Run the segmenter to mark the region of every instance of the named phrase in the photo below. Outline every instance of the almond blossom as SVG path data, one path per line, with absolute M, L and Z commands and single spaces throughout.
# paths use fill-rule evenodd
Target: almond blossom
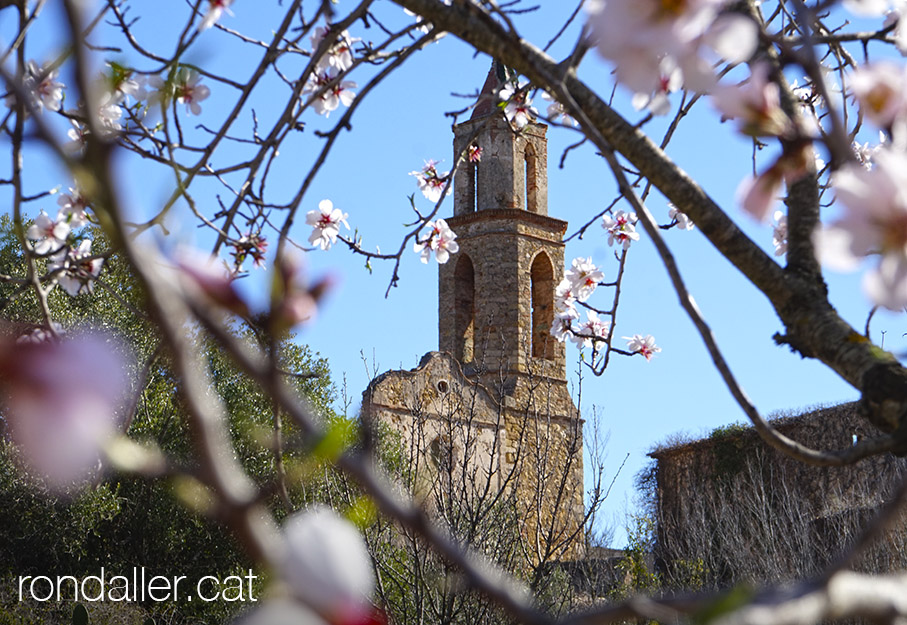
M 580 315 L 575 305 L 575 300 L 569 298 L 565 298 L 556 302 L 555 317 L 549 332 L 558 342 L 563 342 L 568 338 L 572 338 L 574 335 L 572 328 L 572 322 L 579 319 Z
M 313 53 L 319 48 L 325 38 L 329 36 L 335 40 L 330 46 L 324 55 L 320 58 L 316 70 L 323 71 L 332 68 L 339 72 L 349 71 L 353 64 L 352 48 L 354 44 L 362 39 L 351 37 L 346 29 L 338 33 L 330 25 L 316 27 L 313 33 L 310 37 Z
M 251 314 L 247 302 L 236 286 L 236 276 L 224 264 L 194 248 L 180 248 L 175 255 L 174 282 L 179 284 L 190 299 L 204 299 L 241 317 L 247 317 Z
M 59 72 L 48 64 L 40 66 L 32 59 L 26 65 L 23 81 L 23 89 L 29 96 L 30 104 L 40 112 L 46 109 L 53 111 L 59 111 L 62 107 L 64 84 L 56 81 Z M 16 96 L 11 94 L 6 101 L 8 106 L 13 106 Z
M 636 93 L 649 94 L 658 92 L 662 63 L 666 57 L 679 69 L 684 87 L 696 91 L 707 91 L 716 82 L 710 55 L 718 54 L 732 62 L 742 62 L 751 55 L 757 42 L 755 23 L 740 16 L 719 16 L 725 0 L 685 0 L 681 2 L 665 2 L 661 0 L 594 0 L 586 4 L 593 39 L 600 54 L 615 63 L 617 79 Z
M 234 257 L 234 272 L 241 271 L 242 266 L 248 256 L 253 257 L 253 267 L 258 268 L 262 268 L 265 263 L 265 254 L 268 244 L 264 236 L 257 233 L 248 232 L 232 244 L 234 250 L 232 254 Z
M 863 257 L 877 254 L 881 257 L 877 268 L 864 277 L 864 288 L 875 302 L 893 310 L 902 309 L 907 303 L 907 190 L 907 154 L 887 148 L 876 153 L 874 167 L 868 170 L 856 163 L 846 163 L 833 175 L 832 184 L 837 201 L 843 206 L 844 214 L 815 236 L 817 250 L 822 262 L 836 269 L 849 270 L 855 269 Z
M 576 126 L 577 122 L 573 117 L 568 114 L 564 106 L 551 95 L 547 92 L 543 91 L 541 96 L 543 100 L 550 102 L 547 108 L 547 116 L 550 120 L 559 122 L 564 125 L 569 125 Z
M 215 24 L 220 18 L 224 12 L 233 17 L 232 11 L 228 8 L 232 5 L 233 0 L 208 0 L 209 5 L 206 13 L 198 27 L 199 32 L 206 30 Z
M 879 131 L 880 142 L 872 146 L 868 141 L 861 144 L 854 140 L 852 144 L 852 148 L 857 161 L 867 169 L 871 169 L 874 155 L 887 144 L 886 136 L 883 131 Z
M 498 93 L 498 97 L 501 102 L 505 103 L 504 110 L 504 114 L 508 121 L 515 129 L 520 130 L 535 119 L 538 115 L 538 111 L 532 106 L 532 102 L 526 91 L 527 84 L 523 84 L 518 87 L 511 83 L 507 83 Z
M 56 278 L 58 283 L 67 294 L 74 297 L 81 293 L 93 293 L 93 282 L 99 275 L 103 265 L 103 259 L 98 257 L 92 257 L 91 250 L 91 240 L 84 239 L 77 249 L 64 249 L 54 256 L 53 262 L 48 265 L 49 272 L 62 271 Z
M 306 223 L 314 228 L 308 240 L 311 244 L 324 250 L 328 250 L 336 241 L 340 231 L 341 224 L 349 230 L 349 226 L 347 222 L 348 214 L 333 206 L 332 200 L 325 199 L 320 202 L 317 210 L 309 211 L 306 215 Z
M 326 506 L 317 506 L 294 514 L 288 518 L 283 527 L 285 546 L 279 568 L 280 573 L 298 599 L 313 609 L 330 623 L 340 625 L 373 622 L 374 609 L 369 600 L 375 582 L 371 561 L 363 537 L 354 525 Z
M 36 254 L 43 255 L 57 250 L 64 246 L 71 231 L 71 227 L 67 216 L 63 211 L 59 211 L 55 220 L 51 220 L 49 216 L 42 210 L 31 226 L 26 231 L 27 238 L 35 242 L 33 249 Z
M 791 122 L 780 106 L 780 90 L 777 84 L 769 80 L 770 67 L 765 63 L 760 63 L 753 68 L 750 78 L 741 85 L 721 85 L 716 88 L 712 96 L 713 105 L 722 113 L 723 117 L 738 120 L 740 132 L 752 136 L 782 136 L 788 134 L 792 128 Z
M 302 323 L 311 322 L 317 316 L 319 301 L 332 287 L 333 281 L 329 278 L 324 278 L 309 286 L 308 277 L 301 254 L 286 252 L 276 258 L 274 264 L 277 278 L 272 281 L 270 323 L 270 330 L 276 334 L 280 334 Z
M 471 163 L 477 163 L 481 161 L 483 150 L 480 146 L 474 144 L 470 144 L 467 149 L 467 160 Z
M 863 115 L 874 124 L 882 128 L 890 128 L 898 118 L 903 117 L 907 107 L 907 72 L 902 65 L 891 62 L 881 61 L 857 68 L 851 75 L 850 87 Z
M 608 233 L 608 242 L 609 246 L 613 245 L 615 241 L 619 243 L 624 250 L 628 250 L 632 242 L 639 240 L 640 236 L 636 231 L 634 225 L 637 220 L 637 215 L 633 212 L 628 213 L 622 210 L 618 210 L 613 216 L 607 214 L 602 217 L 602 226 Z
M 676 224 L 677 227 L 684 230 L 691 230 L 695 228 L 695 224 L 693 222 L 686 214 L 682 212 L 669 202 L 668 207 L 669 208 L 668 215 L 672 225 Z
M 427 160 L 421 171 L 413 171 L 408 174 L 416 178 L 418 186 L 424 197 L 433 203 L 437 203 L 441 198 L 448 181 L 450 171 L 440 174 L 437 169 L 438 162 L 434 160 Z M 447 194 L 451 193 L 448 187 Z
M 653 115 L 660 116 L 667 115 L 671 109 L 669 95 L 682 87 L 682 74 L 670 57 L 664 57 L 659 64 L 659 78 L 655 89 L 650 93 L 635 93 L 631 102 L 636 110 L 648 109 Z
M 816 157 L 814 149 L 807 143 L 798 148 L 794 148 L 789 152 L 784 153 L 767 169 L 754 177 L 744 179 L 737 188 L 737 199 L 744 211 L 759 221 L 764 221 L 779 198 L 782 183 L 791 184 L 805 175 L 809 170 L 810 165 L 815 163 Z
M 578 348 L 587 347 L 597 348 L 598 341 L 606 340 L 610 326 L 610 322 L 601 320 L 595 311 L 587 310 L 587 320 L 580 324 L 572 333 L 571 340 L 575 343 Z
M 639 334 L 635 334 L 631 337 L 621 337 L 628 341 L 627 348 L 630 352 L 644 356 L 648 362 L 657 353 L 661 351 L 660 347 L 656 346 L 654 337 L 650 335 L 643 336 Z
M 781 211 L 776 211 L 774 214 L 773 235 L 772 242 L 775 249 L 774 256 L 784 256 L 787 252 L 788 240 L 787 242 L 788 233 L 787 216 Z
M 172 94 L 178 102 L 185 104 L 187 112 L 196 115 L 201 115 L 201 107 L 199 102 L 203 101 L 209 97 L 210 93 L 210 89 L 205 85 L 200 85 L 201 76 L 196 70 L 184 67 L 178 71 L 172 85 Z
M 571 268 L 566 271 L 564 280 L 570 284 L 567 291 L 562 290 L 562 292 L 569 292 L 577 301 L 584 302 L 593 294 L 599 283 L 604 280 L 604 273 L 595 266 L 591 261 L 591 257 L 587 258 L 575 258 L 572 262 Z
M 0 394 L 3 404 L 3 414 L 9 436 L 17 448 L 22 464 L 43 478 L 48 488 L 55 492 L 65 493 L 73 484 L 83 482 L 98 470 L 102 448 L 114 435 L 121 422 L 121 407 L 128 388 L 126 363 L 109 337 L 96 334 L 80 334 L 60 341 L 26 342 L 5 345 L 0 351 Z
M 342 104 L 348 108 L 356 96 L 352 90 L 358 86 L 354 81 L 338 81 L 339 71 L 334 67 L 328 67 L 323 69 L 314 71 L 310 74 L 302 90 L 302 94 L 313 94 L 312 105 L 317 114 L 327 117 Z
M 68 194 L 61 194 L 57 202 L 60 207 L 60 211 L 65 217 L 69 225 L 73 229 L 80 228 L 90 222 L 86 213 L 89 203 L 77 188 L 70 188 Z
M 85 147 L 88 135 L 88 131 L 84 124 L 74 119 L 70 118 L 70 123 L 72 127 L 66 132 L 70 140 L 63 147 L 68 153 L 73 154 L 80 152 Z
M 456 235 L 443 218 L 435 221 L 428 221 L 426 226 L 432 230 L 427 239 L 415 241 L 414 251 L 420 254 L 422 263 L 427 264 L 433 251 L 438 264 L 445 264 L 449 259 L 449 255 L 459 251 L 459 244 L 455 241 Z

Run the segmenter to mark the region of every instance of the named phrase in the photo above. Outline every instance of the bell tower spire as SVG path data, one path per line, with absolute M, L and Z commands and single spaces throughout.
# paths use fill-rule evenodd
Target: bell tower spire
M 563 386 L 564 400 L 572 407 L 566 392 L 565 347 L 549 334 L 554 318 L 554 289 L 563 276 L 565 222 L 548 216 L 546 125 L 532 121 L 516 132 L 496 104 L 498 92 L 508 79 L 508 70 L 495 60 L 489 72 L 471 118 L 454 128 L 454 160 L 459 161 L 454 180 L 454 216 L 447 221 L 457 234 L 460 251 L 446 264 L 440 266 L 439 303 L 439 347 L 459 360 L 470 371 L 501 375 L 502 370 L 517 377 L 539 376 Z M 480 149 L 480 160 L 472 163 L 467 156 L 471 147 Z M 512 380 L 512 389 L 520 385 Z

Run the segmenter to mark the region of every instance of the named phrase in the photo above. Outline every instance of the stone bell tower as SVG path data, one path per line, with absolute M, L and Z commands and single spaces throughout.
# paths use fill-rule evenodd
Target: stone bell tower
M 516 515 L 526 557 L 532 562 L 577 559 L 584 551 L 583 463 L 582 422 L 567 389 L 564 345 L 549 335 L 554 318 L 555 287 L 563 277 L 566 222 L 548 216 L 546 125 L 533 122 L 516 132 L 494 102 L 505 79 L 503 66 L 494 62 L 472 117 L 454 128 L 454 162 L 460 161 L 455 174 L 453 216 L 446 221 L 456 234 L 460 250 L 439 268 L 439 351 L 426 354 L 415 370 L 386 372 L 374 380 L 363 394 L 362 418 L 382 422 L 400 434 L 402 448 L 408 450 L 408 484 L 417 498 L 436 506 L 458 500 L 466 508 L 484 497 L 507 503 Z M 481 159 L 474 164 L 465 157 L 469 146 L 481 147 Z M 471 483 L 477 488 L 451 491 L 450 485 Z
M 493 100 L 504 80 L 502 65 L 494 63 L 471 119 L 454 127 L 454 160 L 461 159 L 454 181 L 454 216 L 446 221 L 455 232 L 461 250 L 439 269 L 439 348 L 460 360 L 468 374 L 479 374 L 486 382 L 507 378 L 502 394 L 514 399 L 529 377 L 547 382 L 546 400 L 556 399 L 556 413 L 567 418 L 575 412 L 566 387 L 565 346 L 549 334 L 554 318 L 555 288 L 563 277 L 565 221 L 548 216 L 547 154 L 546 125 L 532 121 L 516 133 Z M 468 145 L 481 148 L 481 159 L 474 163 L 464 158 Z

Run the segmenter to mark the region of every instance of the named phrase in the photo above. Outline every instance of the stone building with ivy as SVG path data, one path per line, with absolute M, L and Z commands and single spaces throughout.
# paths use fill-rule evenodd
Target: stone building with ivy
M 734 425 L 716 429 L 709 437 L 663 446 L 648 454 L 656 461 L 639 477 L 642 488 L 647 493 L 656 524 L 655 559 L 667 587 L 719 588 L 743 582 L 774 583 L 803 578 L 820 572 L 856 539 L 907 470 L 906 460 L 889 455 L 873 457 L 846 467 L 819 467 L 801 463 L 766 445 L 751 426 Z M 842 449 L 863 438 L 880 434 L 858 414 L 857 403 L 848 403 L 773 420 L 772 425 L 784 435 L 816 449 Z M 907 568 L 907 527 L 902 526 L 884 536 L 856 565 L 869 572 Z

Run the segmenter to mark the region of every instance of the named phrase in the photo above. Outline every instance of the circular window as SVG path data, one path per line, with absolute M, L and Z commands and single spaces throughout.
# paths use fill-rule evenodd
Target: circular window
M 445 394 L 449 392 L 449 383 L 445 380 L 440 380 L 437 384 L 437 389 L 441 394 Z

